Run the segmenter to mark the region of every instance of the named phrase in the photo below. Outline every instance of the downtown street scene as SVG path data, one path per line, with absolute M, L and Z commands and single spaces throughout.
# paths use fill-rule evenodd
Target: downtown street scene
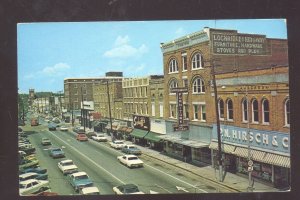
M 42 23 L 18 24 L 18 140 L 19 196 L 99 195 L 179 194 L 276 192 L 291 191 L 290 146 L 290 110 L 288 44 L 286 30 L 286 23 L 284 19 L 258 20 L 215 20 L 120 22 Z

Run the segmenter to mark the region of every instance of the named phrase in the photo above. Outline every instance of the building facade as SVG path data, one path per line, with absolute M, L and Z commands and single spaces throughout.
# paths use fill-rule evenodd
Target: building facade
M 215 156 L 217 148 L 216 109 L 216 103 L 220 117 L 221 128 L 224 134 L 228 132 L 235 133 L 243 133 L 248 129 L 261 133 L 256 140 L 263 141 L 268 134 L 282 140 L 283 146 L 288 146 L 289 129 L 287 125 L 289 113 L 288 86 L 288 64 L 287 41 L 280 39 L 270 39 L 263 35 L 241 34 L 234 30 L 225 30 L 204 28 L 204 30 L 161 44 L 164 66 L 164 117 L 166 121 L 166 135 L 162 137 L 165 143 L 165 151 L 169 154 L 179 158 L 199 164 L 210 164 L 215 165 Z M 252 176 L 276 185 L 276 171 L 286 175 L 289 170 L 289 149 L 263 148 L 267 145 L 256 146 L 256 151 L 261 151 L 264 156 L 269 156 L 272 161 L 268 161 L 269 166 L 257 164 Z M 232 166 L 236 169 L 226 169 L 243 174 L 240 169 L 242 165 L 238 163 L 239 158 L 241 163 L 248 159 L 244 153 L 242 159 L 233 153 L 235 149 L 245 152 L 241 147 L 247 147 L 247 145 L 232 141 L 228 142 L 224 138 L 222 152 L 232 153 L 231 158 L 223 158 L 228 166 Z M 174 127 L 178 122 L 178 110 L 177 95 L 171 92 L 171 88 L 179 88 L 187 88 L 188 92 L 182 94 L 182 111 L 180 115 L 189 127 L 187 131 L 174 131 Z M 212 69 L 214 69 L 218 86 L 217 95 L 218 102 L 215 102 L 215 93 L 213 89 L 213 82 Z M 245 94 L 249 95 L 249 103 L 253 108 L 252 114 L 246 109 Z M 252 120 L 255 123 L 247 123 L 247 119 Z M 273 163 L 280 158 L 279 164 Z M 265 171 L 274 173 L 266 175 Z M 266 170 L 259 172 L 258 168 Z M 258 174 L 264 174 L 262 179 Z M 258 161 L 256 157 L 251 159 Z

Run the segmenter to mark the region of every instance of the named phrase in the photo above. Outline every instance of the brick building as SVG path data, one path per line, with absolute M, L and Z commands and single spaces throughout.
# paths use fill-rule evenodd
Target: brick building
M 253 172 L 253 176 L 263 181 L 269 182 L 275 185 L 285 185 L 287 181 L 277 178 L 288 174 L 289 168 L 289 147 L 289 128 L 287 124 L 289 115 L 288 86 L 288 63 L 287 40 L 266 38 L 264 35 L 242 34 L 234 30 L 225 30 L 204 28 L 204 30 L 161 44 L 163 56 L 165 81 L 164 86 L 164 117 L 166 121 L 166 134 L 163 138 L 165 143 L 165 151 L 171 155 L 200 165 L 205 163 L 214 165 L 216 145 L 216 115 L 211 70 L 214 65 L 218 88 L 218 101 L 221 124 L 221 130 L 235 133 L 251 129 L 253 134 L 257 130 L 261 133 L 261 137 L 268 135 L 282 140 L 282 148 L 267 147 L 261 144 L 257 144 L 252 152 L 269 157 L 269 163 L 259 163 L 259 156 L 253 156 L 257 168 Z M 235 166 L 230 170 L 242 174 L 242 163 L 246 157 L 247 144 L 240 143 L 223 137 L 223 152 L 228 154 L 237 150 L 245 154 L 234 155 L 229 159 L 225 157 L 227 166 Z M 188 131 L 174 131 L 173 125 L 178 122 L 176 94 L 169 91 L 175 87 L 188 87 L 188 92 L 183 94 L 183 120 L 190 125 Z M 245 94 L 248 94 L 249 103 L 255 110 L 246 110 Z M 247 123 L 248 119 L 254 119 L 253 123 Z

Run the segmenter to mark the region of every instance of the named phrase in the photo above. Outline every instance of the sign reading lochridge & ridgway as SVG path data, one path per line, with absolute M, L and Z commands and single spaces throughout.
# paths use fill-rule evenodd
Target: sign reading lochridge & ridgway
M 248 145 L 250 141 L 250 143 L 251 147 L 257 147 L 263 149 L 271 150 L 280 152 L 285 153 L 290 153 L 290 136 L 288 133 L 284 133 L 273 131 L 255 130 L 257 129 L 249 129 L 249 136 L 247 128 L 235 127 L 236 126 L 221 125 L 221 132 L 222 142 L 226 142 L 228 143 L 235 144 Z M 217 136 L 216 125 L 213 125 L 213 138 L 217 140 Z
M 212 32 L 211 35 L 213 53 L 215 54 L 240 55 L 266 55 L 266 39 L 265 35 L 242 34 L 241 34 L 234 32 L 220 31 L 216 31 L 218 32 Z

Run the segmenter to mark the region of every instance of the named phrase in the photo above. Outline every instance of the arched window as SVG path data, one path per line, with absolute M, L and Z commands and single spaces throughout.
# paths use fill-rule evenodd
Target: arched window
M 242 120 L 243 122 L 247 122 L 248 120 L 248 104 L 247 99 L 244 99 L 242 102 L 242 115 L 243 119 Z
M 255 98 L 252 102 L 252 122 L 254 123 L 258 123 L 259 121 L 259 115 L 258 106 L 258 102 Z
M 233 120 L 233 103 L 231 99 L 228 99 L 227 102 L 227 120 Z
M 172 59 L 169 64 L 169 71 L 170 73 L 174 72 L 178 72 L 178 64 L 176 60 L 174 59 Z
M 199 77 L 195 79 L 193 83 L 193 93 L 205 93 L 205 88 L 204 81 Z
M 175 79 L 171 80 L 171 81 L 169 85 L 169 90 L 171 94 L 171 88 L 177 88 L 178 87 L 178 83 L 176 79 Z
M 290 125 L 290 101 L 288 98 L 285 102 L 285 125 L 288 126 Z
M 197 53 L 193 56 L 192 61 L 192 69 L 196 69 L 203 68 L 203 58 L 201 54 L 199 53 Z
M 224 101 L 221 99 L 219 99 L 218 104 L 219 117 L 220 119 L 224 119 Z
M 263 123 L 269 124 L 268 123 L 270 122 L 270 116 L 269 101 L 266 99 L 265 98 L 262 102 L 262 109 L 263 113 L 262 111 L 263 117 Z

